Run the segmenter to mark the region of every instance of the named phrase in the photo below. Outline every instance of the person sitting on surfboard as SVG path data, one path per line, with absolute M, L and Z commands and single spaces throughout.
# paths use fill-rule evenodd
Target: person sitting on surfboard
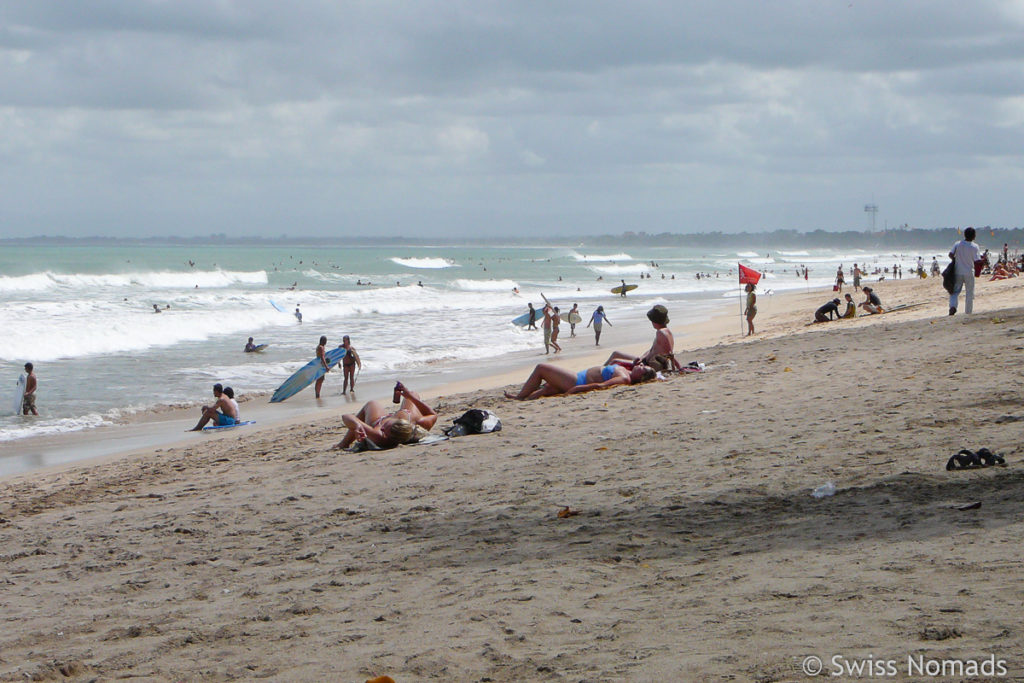
M 578 394 L 619 385 L 630 385 L 648 381 L 655 378 L 656 372 L 653 368 L 637 363 L 615 361 L 603 366 L 597 366 L 575 373 L 548 363 L 541 363 L 536 366 L 518 393 L 504 392 L 505 397 L 514 400 L 531 400 L 547 396 Z
M 617 360 L 625 360 L 636 363 L 641 362 L 657 370 L 682 370 L 681 366 L 674 356 L 674 336 L 668 328 L 669 317 L 666 307 L 662 305 L 656 305 L 648 311 L 647 316 L 656 331 L 655 339 L 651 347 L 646 353 L 639 357 L 620 351 L 613 351 L 606 362 L 606 365 Z
M 400 409 L 389 414 L 384 403 L 374 400 L 369 401 L 355 414 L 346 414 L 341 417 L 348 430 L 344 437 L 334 448 L 345 449 L 358 440 L 368 440 L 381 449 L 388 449 L 407 442 L 413 438 L 417 426 L 429 431 L 436 424 L 437 414 L 433 409 L 421 400 L 419 395 L 398 382 L 394 388 L 393 403 L 401 402 Z
M 249 337 L 246 346 L 245 344 L 244 352 L 248 353 L 257 351 L 256 345 L 254 343 L 254 337 Z
M 200 431 L 207 423 L 212 421 L 215 426 L 227 426 L 234 425 L 238 419 L 237 404 L 232 402 L 231 398 L 224 394 L 223 387 L 219 382 L 213 385 L 213 392 L 216 402 L 211 406 L 205 406 L 201 408 L 202 416 L 196 426 L 188 431 Z
M 234 411 L 236 418 L 236 422 L 240 420 L 240 413 L 239 406 L 237 400 L 235 400 L 235 396 L 233 388 L 229 386 L 225 386 L 223 390 L 224 395 L 227 396 L 234 409 Z

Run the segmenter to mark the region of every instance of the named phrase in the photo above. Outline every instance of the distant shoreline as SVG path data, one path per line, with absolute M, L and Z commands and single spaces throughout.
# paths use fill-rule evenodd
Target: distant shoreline
M 321 236 L 237 237 L 220 234 L 189 237 L 174 236 L 152 237 L 121 237 L 45 235 L 0 239 L 0 246 L 131 246 L 135 245 L 196 246 L 224 245 L 258 247 L 286 245 L 290 247 L 339 246 L 416 246 L 567 247 L 599 247 L 631 245 L 675 247 L 715 247 L 748 249 L 823 248 L 862 246 L 901 248 L 912 247 L 932 247 L 951 244 L 959 238 L 959 229 L 955 226 L 928 229 L 897 229 L 874 232 L 848 230 L 799 232 L 790 230 L 750 233 L 665 233 L 627 232 L 617 235 L 563 236 L 540 237 L 529 236 L 493 238 L 479 237 L 453 237 L 367 236 L 353 235 Z M 990 233 L 996 230 L 995 240 L 1019 248 L 1024 241 L 1024 228 L 985 228 L 980 230 Z

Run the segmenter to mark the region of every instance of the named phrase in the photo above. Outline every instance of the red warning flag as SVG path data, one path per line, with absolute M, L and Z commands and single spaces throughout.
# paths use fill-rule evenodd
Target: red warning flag
M 739 284 L 743 285 L 748 284 L 757 284 L 761 277 L 761 273 L 745 266 L 741 264 L 738 264 L 739 270 Z

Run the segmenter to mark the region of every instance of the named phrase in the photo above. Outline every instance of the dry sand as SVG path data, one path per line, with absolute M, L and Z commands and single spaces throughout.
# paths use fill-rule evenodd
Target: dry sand
M 359 681 L 385 673 L 398 681 L 799 681 L 803 657 L 817 654 L 832 673 L 832 657 L 893 659 L 900 679 L 908 678 L 907 657 L 964 660 L 1003 659 L 1010 677 L 1024 677 L 1024 635 L 1020 623 L 1024 483 L 1018 445 L 1024 432 L 1019 392 L 1024 309 L 1018 306 L 1024 281 L 979 282 L 974 316 L 949 318 L 936 280 L 879 284 L 885 304 L 928 302 L 906 311 L 814 326 L 804 324 L 830 291 L 761 298 L 758 337 L 739 340 L 737 317 L 714 322 L 737 341 L 699 348 L 695 334 L 677 346 L 679 360 L 707 362 L 707 372 L 649 385 L 526 403 L 506 402 L 495 389 L 445 396 L 438 406 L 445 424 L 471 406 L 493 409 L 505 423 L 503 432 L 356 456 L 327 450 L 341 435 L 333 426 L 302 424 L 110 461 L 8 478 L 0 484 L 0 606 L 0 675 L 3 679 L 298 680 Z M 1006 455 L 1008 467 L 947 473 L 945 459 L 959 448 L 982 446 Z M 830 480 L 839 488 L 833 497 L 812 499 L 810 490 Z

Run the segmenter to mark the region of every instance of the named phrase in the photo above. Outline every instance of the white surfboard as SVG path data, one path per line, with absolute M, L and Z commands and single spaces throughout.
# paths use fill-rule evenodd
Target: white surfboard
M 27 379 L 27 375 L 22 374 L 17 381 L 17 387 L 14 393 L 13 410 L 13 414 L 17 415 L 22 413 L 23 399 Z

